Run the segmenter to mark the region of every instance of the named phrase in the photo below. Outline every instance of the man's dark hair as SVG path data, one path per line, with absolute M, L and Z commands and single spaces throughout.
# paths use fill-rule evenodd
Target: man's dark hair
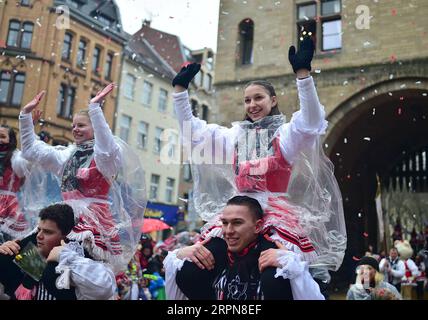
M 246 206 L 253 214 L 256 219 L 256 220 L 264 218 L 263 217 L 263 210 L 260 204 L 256 199 L 246 196 L 236 196 L 228 200 L 227 205 L 237 205 Z
M 44 208 L 40 211 L 39 216 L 41 220 L 51 220 L 55 222 L 63 235 L 65 236 L 69 234 L 72 229 L 75 225 L 74 213 L 72 208 L 68 205 L 63 203 L 57 203 L 59 204 L 54 204 Z

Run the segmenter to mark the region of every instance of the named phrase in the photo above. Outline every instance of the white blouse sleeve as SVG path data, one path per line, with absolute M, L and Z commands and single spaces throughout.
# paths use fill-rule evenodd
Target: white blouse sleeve
M 294 300 L 325 300 L 325 297 L 321 293 L 319 286 L 315 281 L 310 274 L 307 262 L 301 261 L 300 256 L 292 251 L 286 250 L 278 250 L 278 261 L 282 267 L 278 267 L 276 272 L 275 277 L 281 276 L 285 279 L 289 279 Z
M 27 160 L 23 158 L 22 153 L 21 151 L 17 150 L 15 150 L 12 156 L 11 163 L 13 171 L 17 176 L 21 178 L 29 175 L 30 168 L 30 164 Z
M 115 141 L 112 133 L 105 119 L 103 112 L 98 103 L 89 105 L 89 115 L 94 131 L 95 142 L 94 153 L 95 162 L 99 171 L 107 178 L 112 178 L 117 174 L 122 164 L 122 155 L 120 146 Z
M 116 280 L 113 272 L 106 264 L 86 258 L 82 254 L 75 251 L 66 245 L 60 254 L 58 266 L 55 268 L 56 272 L 61 274 L 57 279 L 56 285 L 58 289 L 70 289 L 71 286 L 75 287 L 76 293 L 78 300 L 109 300 L 114 297 L 116 290 Z
M 329 123 L 325 119 L 325 112 L 324 107 L 320 104 L 314 83 L 313 78 L 310 77 L 302 80 L 297 79 L 297 85 L 300 104 L 300 110 L 294 113 L 289 123 L 285 124 L 279 129 L 280 139 L 280 145 L 281 151 L 285 159 L 291 164 L 301 150 L 307 147 L 311 147 L 318 136 L 324 134 Z
M 176 280 L 176 275 L 179 270 L 181 270 L 185 260 L 178 259 L 176 255 L 179 249 L 173 250 L 175 251 L 170 251 L 164 260 L 165 274 L 165 286 L 166 296 L 167 300 L 189 300 L 180 289 L 177 285 Z
M 62 168 L 71 155 L 72 152 L 72 148 L 68 148 L 60 150 L 53 147 L 40 140 L 38 140 L 35 134 L 33 125 L 32 114 L 30 113 L 25 114 L 21 112 L 19 116 L 20 136 L 21 139 L 22 155 L 27 161 L 36 163 L 42 165 L 46 169 L 53 172 L 59 176 L 62 172 Z
M 230 154 L 231 148 L 233 148 L 233 144 L 237 135 L 237 127 L 228 128 L 220 126 L 216 124 L 209 124 L 205 121 L 193 116 L 189 100 L 188 91 L 178 93 L 174 93 L 173 96 L 174 106 L 179 124 L 183 146 L 186 147 L 193 147 L 202 143 L 210 143 L 213 145 L 221 143 L 221 144 L 225 149 L 226 154 Z

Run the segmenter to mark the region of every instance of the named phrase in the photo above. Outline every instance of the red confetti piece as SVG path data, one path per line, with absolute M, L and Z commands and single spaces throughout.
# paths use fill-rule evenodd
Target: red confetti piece
M 404 99 L 403 95 L 402 97 L 401 95 L 400 100 L 403 101 Z
M 363 236 L 367 238 L 368 237 L 368 233 L 366 231 L 365 233 L 364 231 Z
M 396 16 L 397 12 L 397 11 L 394 7 L 391 11 L 392 16 Z
M 391 55 L 390 58 L 390 60 L 392 63 L 396 61 L 396 59 L 397 59 L 395 55 Z
M 362 259 L 359 258 L 354 256 L 351 258 L 355 261 L 358 261 Z

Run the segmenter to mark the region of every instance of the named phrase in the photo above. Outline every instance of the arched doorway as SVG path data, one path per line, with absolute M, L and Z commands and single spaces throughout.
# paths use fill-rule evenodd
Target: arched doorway
M 338 106 L 328 117 L 330 125 L 325 142 L 325 151 L 335 165 L 335 173 L 342 192 L 348 238 L 347 250 L 343 264 L 337 275 L 341 278 L 352 277 L 356 260 L 364 254 L 370 244 L 378 251 L 390 246 L 390 235 L 386 221 L 386 241 L 381 242 L 375 201 L 377 186 L 377 174 L 381 180 L 384 214 L 388 217 L 391 206 L 386 212 L 385 197 L 395 192 L 408 192 L 407 197 L 417 192 L 423 199 L 427 190 L 428 172 L 426 162 L 428 147 L 428 80 L 414 77 L 407 77 L 381 82 L 360 91 Z M 415 169 L 417 157 L 418 169 L 409 170 L 409 161 L 415 164 L 411 166 Z M 396 169 L 403 167 L 403 163 L 407 163 L 407 171 Z M 425 201 L 421 201 L 422 207 Z

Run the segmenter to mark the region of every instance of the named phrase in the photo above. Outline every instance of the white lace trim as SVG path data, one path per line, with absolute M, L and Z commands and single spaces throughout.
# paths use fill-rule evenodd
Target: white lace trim
M 169 252 L 164 261 L 164 265 L 168 265 L 172 267 L 175 270 L 180 271 L 185 261 L 190 261 L 190 260 L 186 258 L 182 260 L 177 257 L 177 252 L 181 249 L 176 249 L 174 250 Z
M 292 251 L 284 250 L 279 250 L 277 259 L 279 263 L 282 267 L 278 267 L 276 271 L 275 278 L 282 277 L 285 279 L 293 279 L 299 276 L 304 272 L 307 267 L 307 263 L 300 260 L 300 256 Z

